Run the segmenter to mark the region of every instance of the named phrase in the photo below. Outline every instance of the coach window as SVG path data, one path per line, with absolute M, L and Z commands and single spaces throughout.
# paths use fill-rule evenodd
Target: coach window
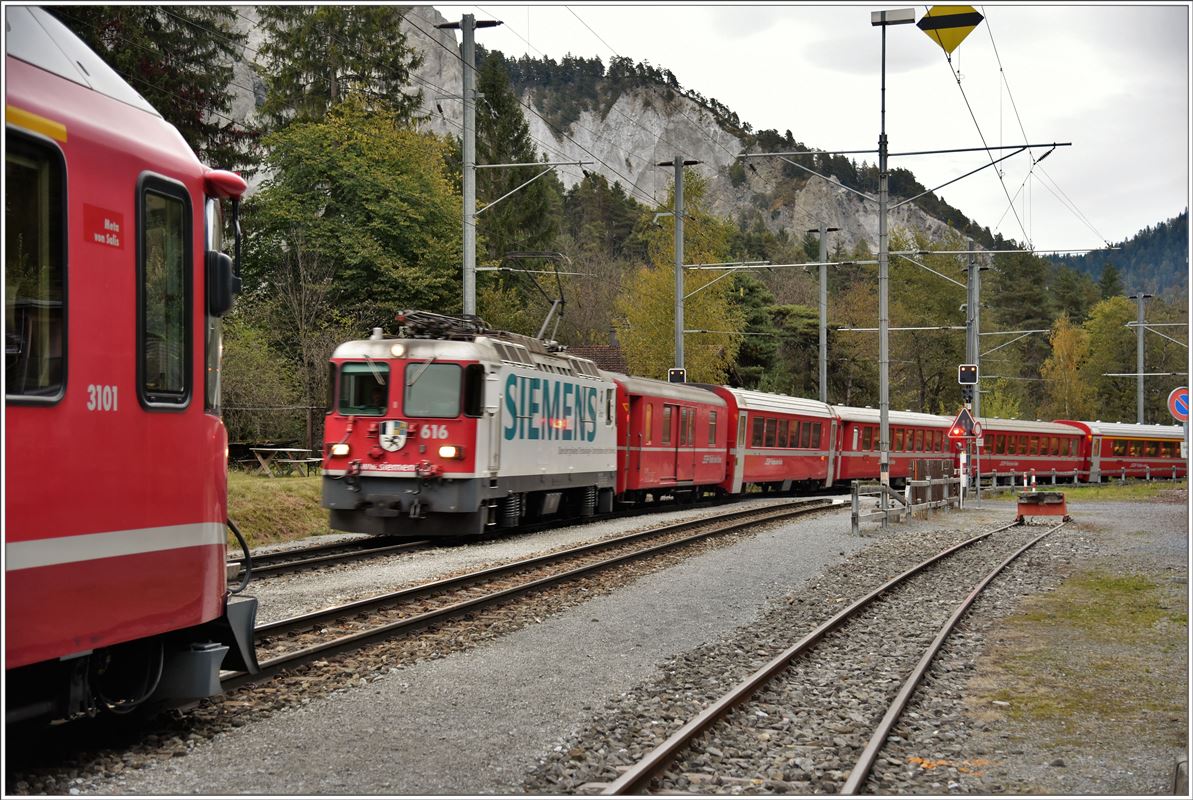
M 461 367 L 457 364 L 437 364 L 427 361 L 406 363 L 403 390 L 403 410 L 406 416 L 428 418 L 456 418 L 460 412 L 461 384 Z M 365 368 L 385 366 L 373 362 L 365 364 Z
M 788 439 L 788 431 L 789 421 L 785 419 L 779 421 L 779 424 L 777 438 L 777 446 L 786 448 Z
M 751 442 L 751 447 L 761 447 L 763 440 L 764 418 L 755 416 L 752 423 Z
M 800 424 L 800 448 L 807 448 L 811 446 L 812 428 L 812 423 L 808 421 L 802 421 Z
M 644 422 L 645 444 L 651 444 L 653 440 L 653 404 L 646 401 L 644 411 Z
M 800 436 L 800 427 L 802 423 L 797 420 L 792 420 L 790 426 L 789 432 L 788 447 L 791 448 L 795 448 L 799 446 Z
M 672 439 L 673 415 L 675 406 L 664 403 L 662 422 L 663 427 L 661 439 L 661 443 L 666 444 L 671 443 Z
M 934 435 L 935 448 L 934 449 L 939 452 L 944 452 L 944 436 L 943 431 L 936 431 Z
M 812 423 L 812 446 L 819 448 L 822 443 L 821 432 L 822 434 L 822 425 L 819 421 Z
M 902 428 L 896 428 L 894 431 L 894 442 L 891 449 L 895 451 L 899 451 L 903 450 L 904 432 Z
M 1126 444 L 1125 440 L 1120 440 L 1116 439 L 1111 441 L 1111 447 L 1112 455 L 1117 456 L 1122 456 L 1126 454 Z
M 916 429 L 914 436 L 914 445 L 913 449 L 916 451 L 923 451 L 923 430 Z
M 871 429 L 869 426 L 865 426 L 862 430 L 861 437 L 861 450 L 871 450 Z
M 1145 450 L 1144 455 L 1147 457 L 1154 457 L 1158 455 L 1158 443 L 1155 441 L 1149 441 L 1145 443 Z
M 773 418 L 768 418 L 765 422 L 765 430 L 763 447 L 774 447 L 776 442 L 776 438 L 777 420 Z
M 717 444 L 717 411 L 711 411 L 709 418 L 709 446 Z
M 188 196 L 183 186 L 152 176 L 146 176 L 142 178 L 138 209 L 139 227 L 138 250 L 139 294 L 138 312 L 139 334 L 139 370 L 141 397 L 148 406 L 183 406 L 189 402 L 191 375 L 191 219 Z
M 6 131 L 5 282 L 6 396 L 45 402 L 60 399 L 64 390 L 65 328 L 64 322 L 66 261 L 65 257 L 64 170 L 61 155 L 57 150 L 10 130 Z

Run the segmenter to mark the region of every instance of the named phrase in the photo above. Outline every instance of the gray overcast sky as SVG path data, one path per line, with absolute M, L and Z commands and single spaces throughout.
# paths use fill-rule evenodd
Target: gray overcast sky
M 1025 153 L 1003 163 L 1006 192 L 991 168 L 941 190 L 938 194 L 981 224 L 1017 240 L 1029 239 L 1039 249 L 1100 247 L 1179 213 L 1189 205 L 1190 3 L 1141 5 L 976 5 L 986 18 L 952 54 L 976 125 L 941 49 L 913 24 L 890 27 L 887 34 L 887 132 L 891 152 L 970 147 L 1024 143 L 1073 142 L 1051 154 L 1026 183 L 1030 162 Z M 790 130 L 798 141 L 825 150 L 875 149 L 879 130 L 881 34 L 870 22 L 870 11 L 908 6 L 873 4 L 619 4 L 521 5 L 489 3 L 481 5 L 434 4 L 451 21 L 466 13 L 505 24 L 477 32 L 477 42 L 508 55 L 601 57 L 607 64 L 613 53 L 672 70 L 682 85 L 725 104 L 756 129 Z M 893 158 L 890 166 L 909 168 L 928 189 L 988 162 L 984 153 Z M 928 7 L 915 6 L 917 21 Z

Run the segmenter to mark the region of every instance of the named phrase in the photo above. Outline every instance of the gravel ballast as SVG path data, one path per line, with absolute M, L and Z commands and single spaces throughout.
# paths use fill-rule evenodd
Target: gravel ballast
M 747 674 L 766 658 L 740 645 L 761 638 L 777 643 L 799 627 L 827 616 L 844 593 L 870 573 L 893 574 L 895 564 L 920 560 L 946 543 L 1013 519 L 1013 503 L 988 501 L 984 506 L 880 531 L 868 524 L 860 537 L 850 536 L 847 510 L 785 524 L 703 553 L 481 646 L 432 660 L 389 667 L 389 672 L 233 730 L 191 743 L 173 759 L 149 759 L 143 769 L 126 769 L 113 776 L 80 775 L 72 784 L 72 794 L 452 794 L 593 792 L 613 764 L 628 763 L 628 754 L 617 752 L 677 688 L 730 682 L 734 670 Z M 1000 618 L 1015 611 L 1027 595 L 1054 590 L 1077 565 L 1110 558 L 1187 580 L 1187 506 L 1150 503 L 1089 503 L 1072 509 L 1078 523 L 1048 548 L 1031 556 L 987 603 L 986 616 L 960 629 L 957 644 L 946 650 L 944 674 L 928 678 L 933 690 L 899 735 L 905 746 L 884 753 L 876 772 L 891 774 L 880 791 L 914 793 L 1030 791 L 1084 793 L 1163 792 L 1174 763 L 1173 751 L 1150 752 L 1145 736 L 1133 744 L 1096 742 L 1104 756 L 1057 750 L 1040 731 L 1025 744 L 1011 719 L 973 715 L 970 684 Z M 265 618 L 278 618 L 407 582 L 602 535 L 594 525 L 461 548 L 430 559 L 399 558 L 386 565 L 280 578 L 260 586 Z M 778 783 L 768 788 L 748 785 L 692 786 L 692 792 L 800 791 Z M 657 523 L 653 519 L 600 523 L 622 531 Z M 1187 660 L 1175 669 L 1179 692 L 1187 688 Z M 667 733 L 682 721 L 656 726 Z

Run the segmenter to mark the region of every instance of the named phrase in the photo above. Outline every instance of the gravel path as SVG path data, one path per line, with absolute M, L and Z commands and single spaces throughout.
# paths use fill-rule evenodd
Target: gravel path
M 860 537 L 850 537 L 847 511 L 785 525 L 700 554 L 479 647 L 427 661 L 392 666 L 385 674 L 250 724 L 178 747 L 176 757 L 107 775 L 79 775 L 71 794 L 447 794 L 591 792 L 613 764 L 626 762 L 630 732 L 651 727 L 671 692 L 691 696 L 767 660 L 741 644 L 769 636 L 774 642 L 827 616 L 858 583 L 927 555 L 930 549 L 1013 518 L 1013 503 L 986 500 L 982 507 L 880 531 L 868 524 Z M 931 691 L 918 693 L 898 741 L 879 759 L 886 792 L 937 794 L 1022 792 L 1137 794 L 1169 791 L 1175 754 L 1187 748 L 1157 747 L 1153 736 L 1091 735 L 1080 745 L 1052 740 L 1049 728 L 1017 720 L 987 699 L 977 679 L 1000 646 L 1002 620 L 1022 607 L 1025 596 L 1052 592 L 1077 569 L 1099 564 L 1158 576 L 1179 589 L 1174 604 L 1186 603 L 1188 547 L 1187 504 L 1150 502 L 1070 504 L 1079 524 L 1012 572 L 948 648 L 930 681 Z M 651 520 L 616 521 L 454 549 L 431 559 L 394 558 L 393 562 L 272 580 L 255 587 L 271 619 L 352 597 L 513 556 L 552 549 L 626 528 L 657 524 Z M 1187 686 L 1187 609 L 1183 629 L 1174 632 L 1186 654 L 1156 665 L 1183 699 Z M 759 790 L 743 785 L 707 785 L 693 791 L 727 793 Z M 777 783 L 768 791 L 803 791 Z M 719 663 L 705 660 L 712 651 L 725 655 Z

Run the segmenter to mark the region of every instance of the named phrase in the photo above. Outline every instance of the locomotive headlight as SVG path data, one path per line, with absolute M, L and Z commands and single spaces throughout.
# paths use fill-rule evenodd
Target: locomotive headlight
M 444 445 L 439 447 L 438 453 L 441 458 L 450 459 L 463 459 L 463 448 L 455 445 Z
M 405 345 L 402 343 L 394 343 L 391 348 L 391 352 L 394 357 L 401 358 L 405 355 Z
M 349 454 L 350 448 L 347 443 L 337 443 L 332 445 L 331 450 L 331 456 L 346 456 Z

